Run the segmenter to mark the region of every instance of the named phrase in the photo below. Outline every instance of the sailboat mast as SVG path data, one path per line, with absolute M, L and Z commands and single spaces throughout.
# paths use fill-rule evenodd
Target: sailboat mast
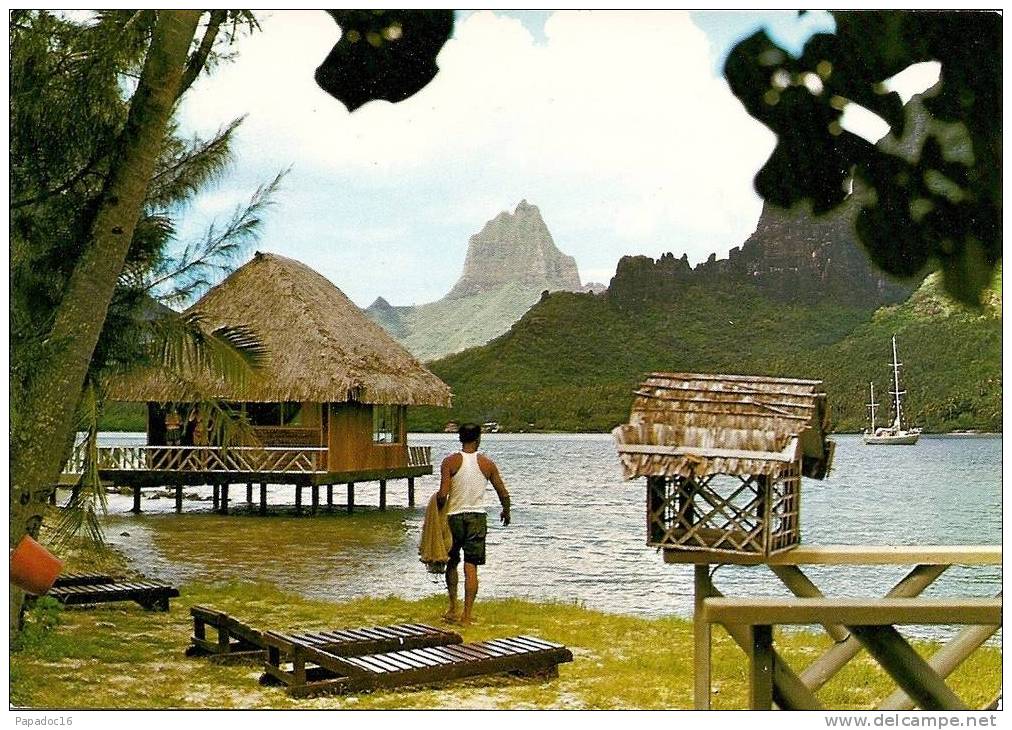
M 893 335 L 892 340 L 893 361 L 892 364 L 894 372 L 894 391 L 893 391 L 895 407 L 895 427 L 901 428 L 902 419 L 901 414 L 901 401 L 900 397 L 901 393 L 899 385 L 899 369 L 901 364 L 898 361 L 895 337 Z
M 871 425 L 870 430 L 873 434 L 876 429 L 876 422 L 875 417 L 877 404 L 874 399 L 874 386 L 873 382 L 869 382 L 870 390 L 870 401 L 868 405 L 870 409 L 870 417 Z

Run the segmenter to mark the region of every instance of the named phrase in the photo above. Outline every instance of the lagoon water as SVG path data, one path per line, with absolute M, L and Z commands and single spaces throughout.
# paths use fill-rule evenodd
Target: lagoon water
M 513 524 L 502 529 L 495 494 L 489 489 L 488 563 L 481 572 L 480 597 L 518 597 L 580 604 L 603 611 L 646 616 L 692 614 L 692 567 L 664 564 L 661 555 L 645 545 L 645 483 L 622 480 L 611 436 L 601 434 L 494 434 L 483 437 L 483 449 L 497 460 L 513 499 Z M 336 601 L 362 596 L 422 597 L 442 591 L 441 576 L 427 575 L 416 554 L 425 501 L 438 486 L 437 476 L 416 479 L 417 508 L 407 509 L 405 481 L 388 483 L 388 512 L 368 508 L 378 504 L 377 484 L 356 484 L 356 512 L 294 517 L 289 510 L 264 518 L 246 512 L 244 485 L 233 485 L 230 496 L 234 514 L 212 515 L 209 501 L 186 501 L 183 515 L 174 515 L 172 497 L 143 499 L 143 515 L 130 515 L 131 499 L 110 494 L 107 536 L 146 576 L 173 581 L 266 581 L 301 594 Z M 825 481 L 804 480 L 802 500 L 802 540 L 808 544 L 964 544 L 1001 543 L 1001 437 L 924 437 L 913 447 L 869 447 L 856 436 L 839 435 L 833 472 Z M 906 572 L 905 567 L 838 567 L 805 569 L 827 595 L 880 596 Z M 952 567 L 925 595 L 992 595 L 1000 589 L 1001 569 Z M 767 568 L 722 567 L 714 577 L 725 593 L 788 594 Z M 413 444 L 431 444 L 435 464 L 458 446 L 454 434 L 412 434 Z M 294 504 L 292 487 L 270 487 L 272 504 Z M 143 434 L 102 434 L 101 443 L 143 443 Z M 185 489 L 209 500 L 210 487 Z M 344 486 L 335 486 L 335 502 L 344 504 Z

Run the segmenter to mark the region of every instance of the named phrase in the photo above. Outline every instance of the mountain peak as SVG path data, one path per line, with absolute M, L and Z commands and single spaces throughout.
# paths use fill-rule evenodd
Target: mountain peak
M 447 299 L 457 299 L 493 290 L 507 284 L 517 283 L 532 290 L 580 290 L 580 280 L 575 259 L 562 253 L 556 246 L 538 208 L 522 198 L 512 214 L 505 210 L 484 225 L 481 231 L 470 238 L 463 274 L 448 295 Z

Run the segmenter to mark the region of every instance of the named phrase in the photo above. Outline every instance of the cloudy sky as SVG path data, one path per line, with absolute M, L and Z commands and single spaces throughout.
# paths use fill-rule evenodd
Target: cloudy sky
M 338 28 L 322 10 L 259 12 L 263 30 L 239 42 L 237 58 L 201 80 L 187 96 L 181 111 L 185 129 L 205 134 L 244 114 L 230 174 L 190 207 L 183 232 L 197 232 L 215 216 L 224 217 L 281 169 L 291 168 L 255 247 L 300 259 L 323 273 L 363 307 L 380 295 L 395 304 L 419 304 L 441 298 L 460 274 L 469 237 L 502 210 L 512 210 L 522 198 L 539 206 L 559 249 L 576 258 L 583 281 L 608 282 L 620 257 L 627 254 L 687 253 L 692 263 L 740 244 L 753 230 L 762 205 L 751 187 L 752 178 L 774 147 L 774 135 L 747 114 L 728 89 L 719 68 L 735 41 L 762 26 L 788 47 L 798 48 L 813 31 L 834 28 L 826 14 L 712 12 L 640 11 L 498 11 L 458 12 L 454 35 L 438 56 L 439 74 L 424 90 L 398 105 L 373 101 L 352 114 L 316 86 L 312 73 L 339 37 Z M 853 121 L 874 137 L 875 119 Z

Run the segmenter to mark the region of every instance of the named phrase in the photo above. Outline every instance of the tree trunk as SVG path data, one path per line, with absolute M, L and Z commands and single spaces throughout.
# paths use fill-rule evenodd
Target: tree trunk
M 201 11 L 160 11 L 126 124 L 117 144 L 118 154 L 108 174 L 100 203 L 58 310 L 46 344 L 52 353 L 45 367 L 32 380 L 24 405 L 23 427 L 11 435 L 10 547 L 41 523 L 47 498 L 62 469 L 63 450 L 57 447 L 72 437 L 75 407 L 119 277 L 160 151 L 171 112 L 179 93 L 181 79 Z M 10 626 L 12 634 L 16 629 L 23 597 L 20 591 L 12 590 Z

